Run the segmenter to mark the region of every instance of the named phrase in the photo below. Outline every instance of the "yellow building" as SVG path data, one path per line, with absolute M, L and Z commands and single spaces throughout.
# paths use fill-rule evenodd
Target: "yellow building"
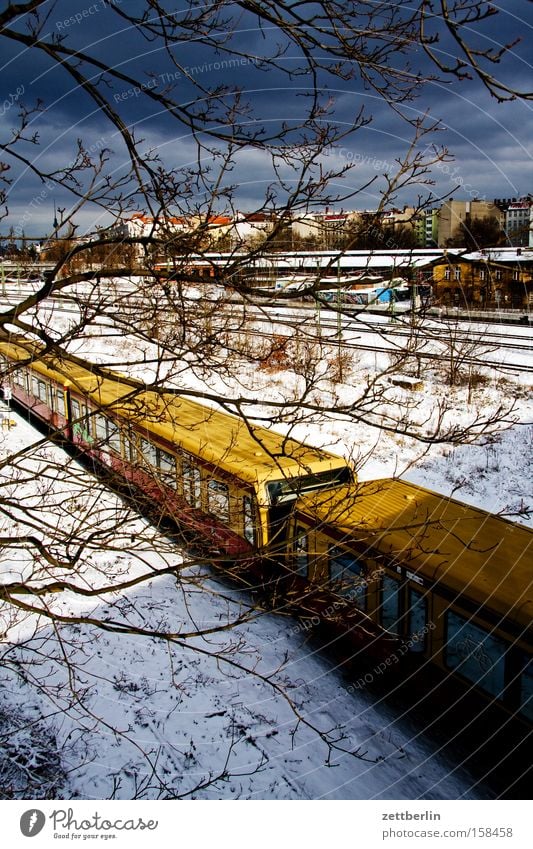
M 445 251 L 441 257 L 431 263 L 432 273 L 433 298 L 435 302 L 445 305 L 483 309 L 488 308 L 508 308 L 519 309 L 533 307 L 533 250 L 497 248 L 467 253 Z

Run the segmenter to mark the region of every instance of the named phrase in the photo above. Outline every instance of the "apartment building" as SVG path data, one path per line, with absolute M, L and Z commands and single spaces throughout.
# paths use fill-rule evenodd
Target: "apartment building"
M 462 225 L 467 227 L 470 222 L 476 219 L 495 218 L 502 227 L 504 222 L 503 216 L 499 207 L 492 202 L 478 199 L 470 200 L 456 200 L 452 198 L 444 202 L 439 211 L 438 220 L 437 242 L 439 247 L 445 247 L 460 235 Z

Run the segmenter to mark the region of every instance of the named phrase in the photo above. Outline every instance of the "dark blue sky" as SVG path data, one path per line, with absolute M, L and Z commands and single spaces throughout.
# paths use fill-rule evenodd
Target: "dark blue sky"
M 281 120 L 290 123 L 304 115 L 305 99 L 301 97 L 310 90 L 310 77 L 289 78 L 280 72 L 264 73 L 251 58 L 260 55 L 271 55 L 280 39 L 268 25 L 263 30 L 246 14 L 233 18 L 236 31 L 231 43 L 241 53 L 232 57 L 194 39 L 179 45 L 179 72 L 158 42 L 141 38 L 130 26 L 125 26 L 106 0 L 63 0 L 42 4 L 49 14 L 41 38 L 64 37 L 66 45 L 88 52 L 122 72 L 129 73 L 157 91 L 172 83 L 177 102 L 186 104 L 193 94 L 193 81 L 208 90 L 217 85 L 240 86 L 252 104 L 254 117 L 275 128 Z M 479 80 L 428 82 L 420 96 L 404 110 L 411 118 L 426 112 L 443 127 L 436 140 L 449 148 L 456 160 L 434 168 L 435 191 L 467 199 L 505 197 L 532 192 L 532 102 L 514 101 L 500 104 L 485 90 Z M 99 109 L 62 68 L 58 68 L 44 53 L 1 38 L 3 106 L 0 110 L 0 139 L 5 143 L 15 125 L 19 101 L 30 105 L 39 97 L 47 108 L 32 119 L 31 130 L 39 133 L 39 145 L 24 143 L 20 149 L 46 169 L 72 162 L 78 137 L 94 152 L 104 147 L 112 149 L 115 174 L 128 167 L 122 140 Z M 410 143 L 410 130 L 375 93 L 363 86 L 357 76 L 351 80 L 322 76 L 324 96 L 334 99 L 334 118 L 339 128 L 346 127 L 363 105 L 373 121 L 323 156 L 326 168 L 347 163 L 357 166 L 336 188 L 339 194 L 353 191 L 375 176 L 373 185 L 342 205 L 346 208 L 374 208 L 384 185 L 380 175 L 391 168 Z M 168 167 L 178 167 L 194 161 L 196 150 L 190 133 L 171 119 L 143 93 L 132 91 L 129 85 L 116 80 L 104 89 L 112 105 L 148 147 L 157 148 Z M 517 88 L 533 89 L 531 66 L 532 3 L 528 0 L 512 0 L 500 6 L 500 14 L 486 21 L 474 38 L 478 47 L 497 46 L 520 35 L 521 41 L 494 71 Z M 1 232 L 6 234 L 11 226 L 37 236 L 50 230 L 54 203 L 68 208 L 71 201 L 66 192 L 45 187 L 27 168 L 11 160 L 12 184 L 9 188 L 9 217 L 0 222 Z M 273 175 L 264 154 L 253 148 L 239 152 L 231 177 L 238 185 L 236 205 L 245 211 L 260 205 Z M 89 207 L 75 216 L 81 231 L 110 222 L 104 212 Z M 415 44 L 410 61 L 414 67 L 428 68 L 427 59 Z M 290 47 L 279 61 L 284 68 L 296 67 L 297 53 Z M 397 205 L 413 201 L 418 193 L 416 187 L 398 194 Z M 441 59 L 454 52 L 454 45 L 444 38 L 439 45 Z M 147 5 L 140 0 L 122 1 L 129 11 Z M 31 19 L 20 20 L 16 27 L 22 33 Z M 223 28 L 217 36 L 222 48 L 226 40 Z M 235 8 L 228 4 L 228 14 L 235 14 Z

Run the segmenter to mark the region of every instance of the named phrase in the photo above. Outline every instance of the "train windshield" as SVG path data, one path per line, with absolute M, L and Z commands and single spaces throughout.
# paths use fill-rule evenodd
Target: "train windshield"
M 306 493 L 347 484 L 353 481 L 353 475 L 351 470 L 347 465 L 340 468 L 310 474 L 299 477 L 278 480 L 269 482 L 266 487 L 270 504 L 275 505 L 284 503 L 293 500 Z

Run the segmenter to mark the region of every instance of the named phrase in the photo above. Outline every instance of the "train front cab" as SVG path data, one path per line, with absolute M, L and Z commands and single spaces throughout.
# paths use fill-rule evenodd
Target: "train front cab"
M 346 528 L 325 522 L 315 511 L 305 509 L 299 501 L 292 514 L 287 535 L 287 558 L 294 572 L 350 601 L 380 626 L 401 639 L 403 648 L 391 659 L 390 667 L 394 668 L 404 657 L 411 668 L 423 668 L 427 660 L 462 683 L 465 692 L 473 687 L 490 701 L 495 700 L 510 713 L 530 724 L 533 719 L 532 651 L 531 629 L 522 606 L 523 598 L 505 615 L 491 608 L 490 601 L 482 604 L 474 592 L 470 597 L 467 590 L 459 594 L 442 580 L 435 582 L 420 569 L 408 568 L 409 552 L 405 550 L 396 559 L 385 542 L 381 549 L 375 535 L 360 528 L 358 533 L 348 533 Z

